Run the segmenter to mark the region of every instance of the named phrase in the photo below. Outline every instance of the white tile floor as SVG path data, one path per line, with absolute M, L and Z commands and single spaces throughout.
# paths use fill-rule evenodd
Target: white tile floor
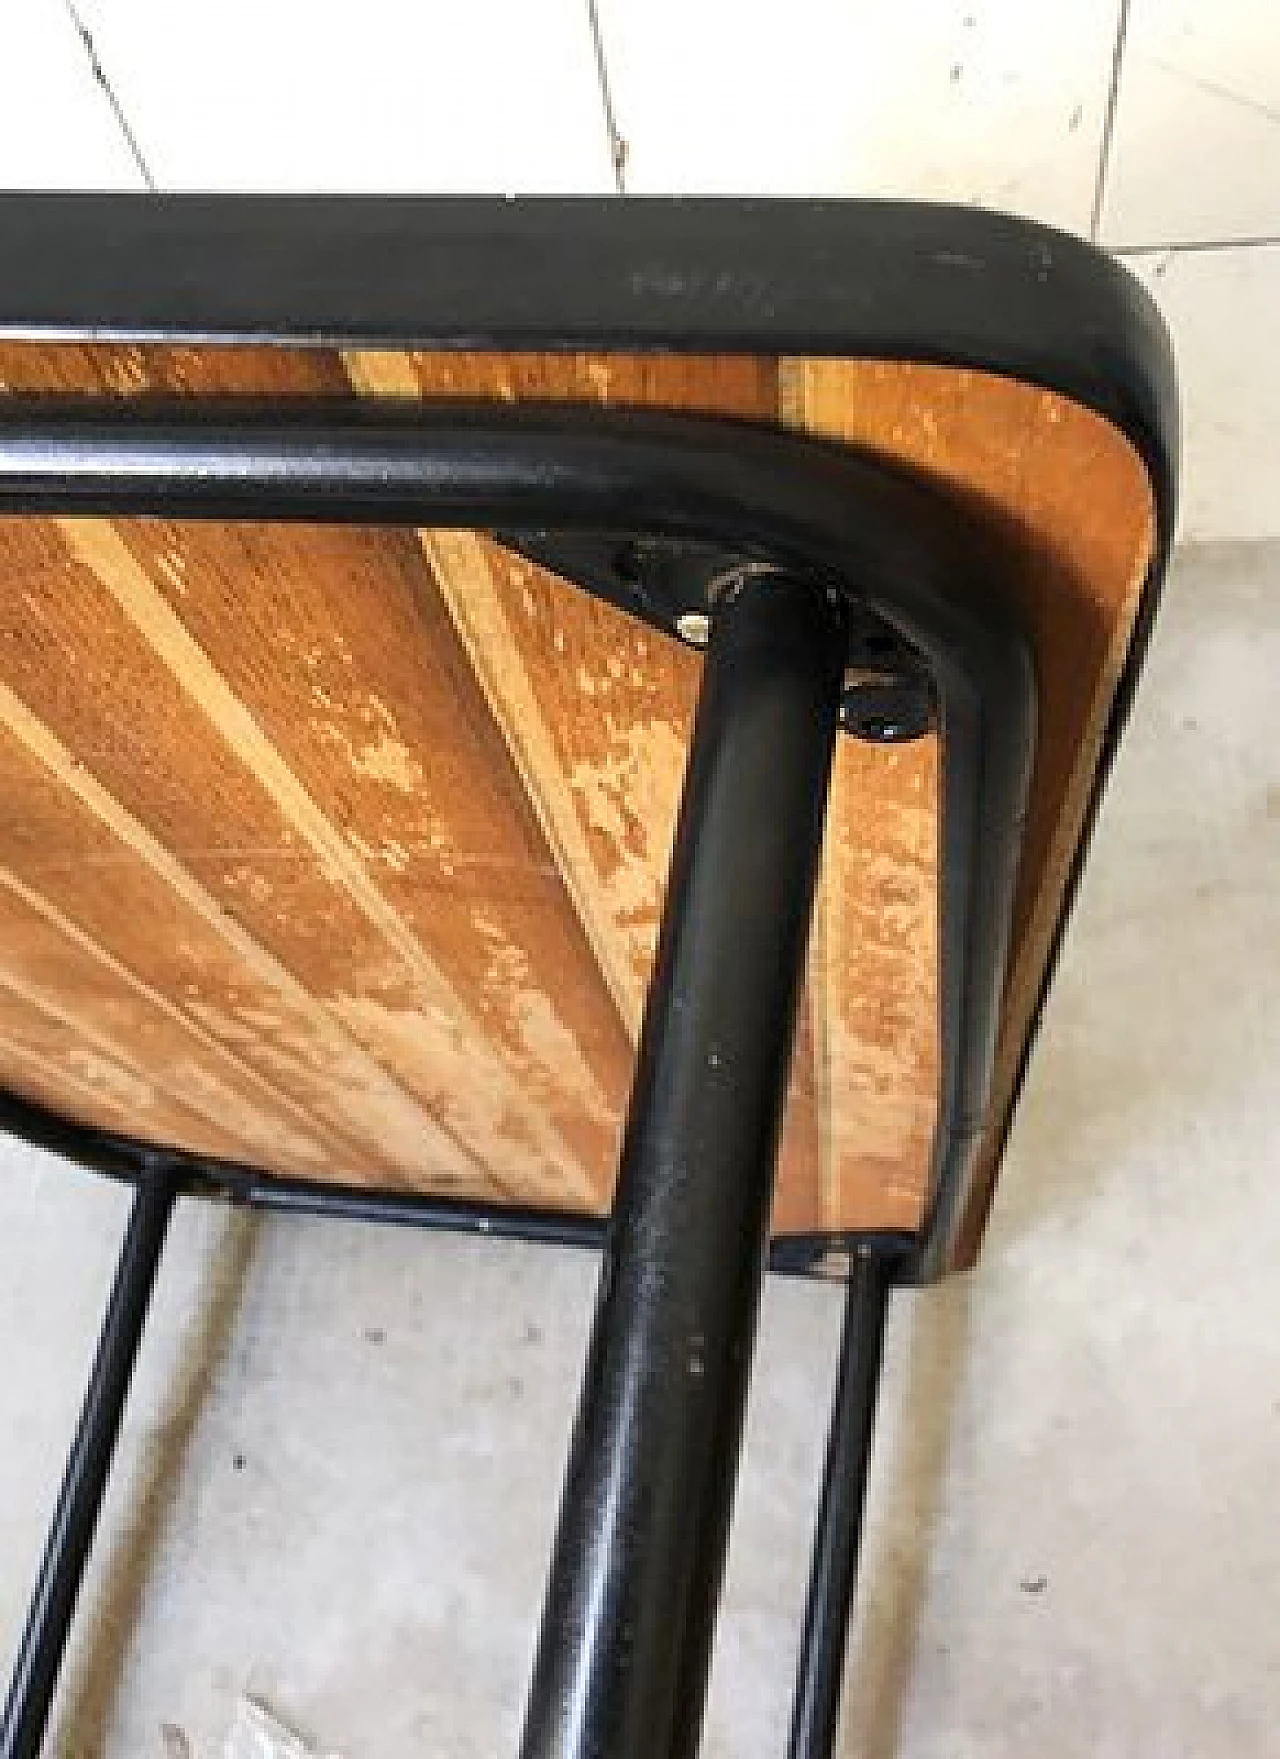
M 1135 254 L 1125 260 L 1153 294 L 1174 334 L 1185 419 L 1180 535 L 1188 541 L 1280 536 L 1280 352 L 1274 344 L 1280 320 L 1280 242 L 1248 248 L 1161 251 Z
M 1175 244 L 1280 236 L 1280 11 L 1273 0 L 1227 0 L 1211 6 L 1196 0 L 1131 0 L 1120 79 L 1110 166 L 1102 218 L 1102 237 L 1109 243 Z
M 5 0 L 0 11 L 0 55 L 4 68 L 4 98 L 0 106 L 0 186 L 15 188 L 76 188 L 130 189 L 144 187 L 144 179 L 106 92 L 94 74 L 91 58 L 73 15 L 66 6 L 46 0 Z

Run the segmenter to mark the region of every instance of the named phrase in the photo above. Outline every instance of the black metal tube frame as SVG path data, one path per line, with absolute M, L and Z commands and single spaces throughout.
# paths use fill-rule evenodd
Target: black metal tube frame
M 282 1214 L 413 1228 L 585 1250 L 602 1250 L 608 1236 L 611 1219 L 601 1215 L 481 1201 L 276 1175 L 248 1165 L 157 1148 L 154 1144 L 68 1121 L 35 1102 L 0 1091 L 0 1130 L 103 1176 L 133 1184 L 144 1165 L 161 1160 L 176 1196 L 189 1196 Z M 770 1270 L 776 1274 L 805 1277 L 826 1273 L 832 1257 L 871 1247 L 894 1261 L 907 1257 L 915 1239 L 908 1231 L 864 1233 L 846 1230 L 775 1236 L 770 1244 Z
M 943 742 L 941 1036 L 944 1053 L 927 1224 L 905 1253 L 899 1236 L 873 1241 L 901 1273 L 923 1281 L 944 1272 L 964 1208 L 986 1109 L 1025 794 L 1034 742 L 1035 684 L 1026 644 L 1001 598 L 998 571 L 963 518 L 908 478 L 821 443 L 723 420 L 554 407 L 310 406 L 296 411 L 229 403 L 99 406 L 13 398 L 0 407 L 0 511 L 459 526 L 496 530 L 608 531 L 723 544 L 821 594 L 869 607 L 929 662 Z M 3 1118 L 17 1132 L 113 1174 L 167 1180 L 168 1201 L 180 1185 L 250 1202 L 587 1241 L 602 1224 L 592 1219 L 513 1214 L 399 1196 L 377 1200 L 172 1152 L 77 1126 L 10 1097 Z M 16 1720 L 28 1732 L 2 1759 L 27 1759 L 43 1725 L 72 1606 L 67 1601 L 50 1619 L 35 1619 L 29 1653 L 45 1686 L 16 1681 Z M 738 1374 L 717 1451 L 707 1516 L 723 1542 L 746 1373 L 743 1338 L 726 1334 Z M 718 1568 L 704 1568 L 685 1694 L 709 1653 Z M 110 1411 L 87 1405 L 84 1423 L 95 1447 L 118 1426 L 126 1379 Z M 98 1499 L 87 1491 L 74 1499 L 75 1524 L 87 1551 Z M 54 1531 L 50 1569 L 78 1571 L 84 1559 Z M 662 1402 L 648 1423 L 627 1432 L 634 1453 L 662 1420 Z M 697 1719 L 691 1712 L 671 1751 L 692 1751 Z M 801 854 L 812 866 L 820 837 L 820 815 Z M 554 1603 L 548 1603 L 552 1659 L 556 1652 Z M 753 1307 L 750 1276 L 737 1292 Z
M 913 480 L 841 448 L 750 424 L 690 416 L 556 406 L 337 405 L 286 410 L 232 401 L 110 405 L 13 398 L 0 405 L 0 512 L 459 526 L 504 531 L 527 529 L 603 530 L 720 543 L 848 595 L 883 619 L 928 660 L 944 749 L 941 857 L 940 1041 L 943 1053 L 931 1186 L 924 1227 L 901 1264 L 904 1275 L 923 1282 L 945 1272 L 964 1213 L 987 1116 L 994 1046 L 1036 717 L 1035 679 L 1029 649 L 1002 596 L 999 564 L 963 515 Z M 78 1158 L 128 1176 L 130 1156 L 155 1151 L 100 1131 L 85 1131 L 11 1103 L 9 1119 Z M 267 1175 L 175 1153 L 170 1159 L 196 1184 L 261 1201 Z M 318 1209 L 330 1201 L 319 1184 L 310 1195 Z M 445 1207 L 434 1201 L 422 1213 L 443 1219 Z
M 136 1356 L 175 1199 L 174 1189 L 163 1167 L 151 1167 L 140 1177 L 79 1421 L 15 1663 L 0 1730 L 0 1759 L 38 1759 L 63 1654 L 109 1475 Z
M 848 1281 L 836 1381 L 793 1704 L 787 1759 L 828 1759 L 835 1749 L 847 1633 L 852 1608 L 871 1455 L 872 1434 L 892 1276 L 892 1262 L 877 1253 L 861 1252 L 853 1260 Z
M 523 1759 L 690 1759 L 699 1743 L 773 1201 L 774 1177 L 848 651 L 849 607 L 835 591 L 792 576 L 751 574 L 717 601 L 695 717 L 659 936 L 621 1150 L 614 1212 L 565 1481 L 521 1750 Z

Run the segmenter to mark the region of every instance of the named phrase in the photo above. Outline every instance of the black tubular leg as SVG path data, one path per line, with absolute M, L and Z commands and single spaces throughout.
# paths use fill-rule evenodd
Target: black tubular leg
M 137 1189 L 73 1447 L 68 1462 L 17 1659 L 0 1732 L 0 1759 L 38 1759 L 73 1613 L 101 1505 L 159 1259 L 174 1204 L 174 1183 L 167 1169 L 158 1168 L 143 1174 Z
M 523 1759 L 684 1759 L 697 1751 L 766 1250 L 776 1155 L 830 774 L 846 642 L 843 607 L 809 584 L 776 575 L 746 579 L 715 611 L 622 1154 L 616 1202 L 561 1507 L 522 1746 Z
M 788 1759 L 830 1759 L 835 1743 L 848 1624 L 854 1592 L 892 1264 L 883 1255 L 864 1254 L 855 1259 L 848 1286 L 835 1395 L 829 1435 L 788 1748 Z

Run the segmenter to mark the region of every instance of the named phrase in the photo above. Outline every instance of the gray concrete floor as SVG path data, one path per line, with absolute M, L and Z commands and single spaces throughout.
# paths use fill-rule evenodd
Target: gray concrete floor
M 1014 1136 L 982 1268 L 938 1291 L 898 1298 L 892 1316 L 843 1747 L 848 1759 L 1271 1757 L 1280 1725 L 1280 1289 L 1280 686 L 1280 545 L 1185 552 L 1175 568 L 1141 703 L 1113 787 Z M 256 1222 L 192 1207 L 175 1224 L 59 1707 L 57 1751 L 69 1759 L 216 1759 L 243 1692 L 345 1759 L 460 1759 L 514 1752 L 555 1502 L 592 1294 L 593 1264 L 572 1254 L 306 1222 Z M 0 1153 L 0 1654 L 15 1643 L 119 1238 L 123 1195 L 10 1145 Z M 839 1316 L 834 1290 L 775 1281 L 769 1289 L 705 1750 L 711 1759 L 780 1755 Z

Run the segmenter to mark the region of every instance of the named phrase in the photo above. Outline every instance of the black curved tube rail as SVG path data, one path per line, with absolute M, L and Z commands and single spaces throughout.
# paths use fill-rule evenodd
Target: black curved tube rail
M 225 401 L 111 404 L 13 398 L 0 405 L 0 512 L 520 529 L 601 530 L 721 543 L 842 590 L 889 623 L 927 659 L 934 681 L 943 746 L 940 1017 L 942 1068 L 929 1200 L 924 1226 L 899 1265 L 903 1279 L 929 1281 L 947 1269 L 985 1128 L 1023 818 L 1035 742 L 1037 688 L 1029 648 L 1002 594 L 998 563 L 959 512 L 907 476 L 818 441 L 729 420 L 558 405 L 307 405 L 293 409 Z M 156 1159 L 156 1148 L 62 1121 L 12 1099 L 2 1109 L 16 1129 L 89 1165 L 130 1176 Z M 176 1177 L 257 1201 L 268 1175 L 175 1152 L 167 1155 Z

